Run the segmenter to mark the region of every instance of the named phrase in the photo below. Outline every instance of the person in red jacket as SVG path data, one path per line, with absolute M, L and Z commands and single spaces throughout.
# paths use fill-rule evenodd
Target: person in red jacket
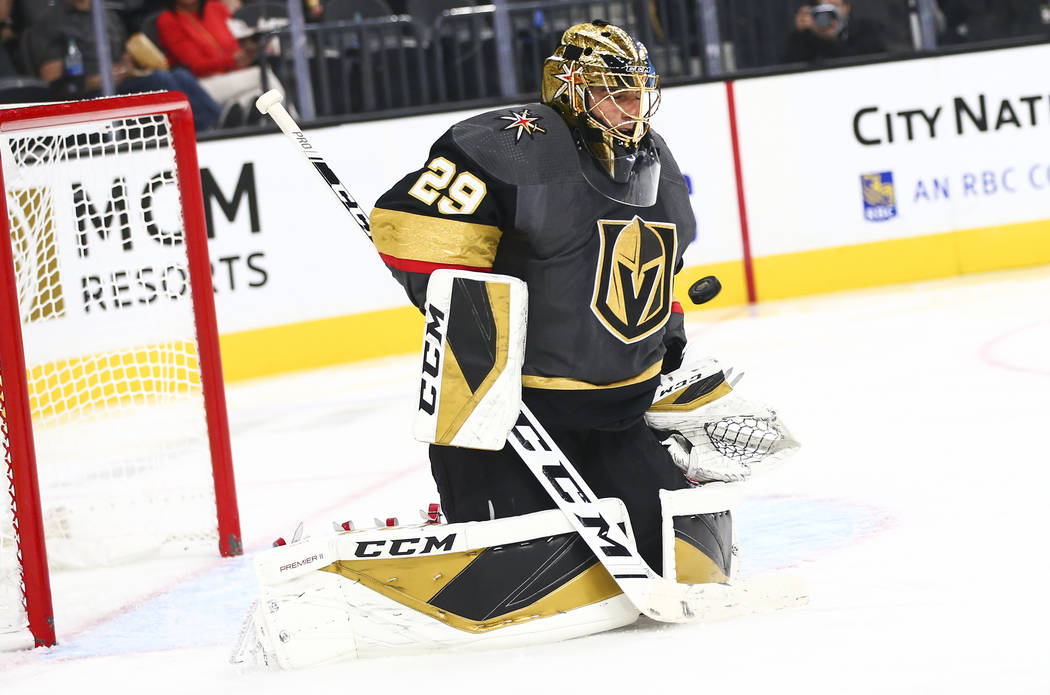
M 225 126 L 241 125 L 255 113 L 251 103 L 262 93 L 262 71 L 257 63 L 258 47 L 254 41 L 239 42 L 227 24 L 232 15 L 226 4 L 220 0 L 169 0 L 168 9 L 157 17 L 157 36 L 171 64 L 183 66 L 199 78 L 202 87 L 222 106 L 223 114 L 220 122 Z M 269 87 L 283 90 L 275 75 L 266 67 Z
M 168 10 L 159 15 L 157 21 L 157 30 L 161 44 L 171 63 L 186 66 L 196 77 L 206 77 L 249 67 L 255 62 L 256 52 L 254 44 L 241 45 L 231 32 L 226 22 L 232 17 L 229 8 L 220 0 L 171 0 Z

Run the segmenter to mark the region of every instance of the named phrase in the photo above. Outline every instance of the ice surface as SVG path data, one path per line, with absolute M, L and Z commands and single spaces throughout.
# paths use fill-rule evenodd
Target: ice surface
M 682 691 L 737 693 L 1047 693 L 1050 566 L 1045 537 L 1050 527 L 1050 454 L 1045 442 L 1050 425 L 1050 268 L 1039 268 L 688 315 L 691 349 L 747 373 L 738 390 L 774 404 L 804 445 L 794 462 L 753 483 L 737 517 L 745 575 L 788 566 L 806 579 L 813 600 L 804 608 L 704 625 L 670 626 L 644 620 L 622 630 L 563 643 L 500 651 L 376 659 L 293 673 L 242 672 L 225 661 L 254 589 L 248 559 L 168 558 L 131 568 L 58 572 L 53 578 L 59 647 L 0 655 L 0 694 L 11 695 L 97 690 L 112 693 L 198 693 L 373 692 L 616 693 L 660 687 Z M 435 496 L 423 446 L 410 439 L 416 360 L 400 358 L 231 386 L 228 391 L 245 546 L 250 556 L 304 520 L 307 534 L 327 533 L 333 520 L 369 525 L 375 516 L 413 521 Z

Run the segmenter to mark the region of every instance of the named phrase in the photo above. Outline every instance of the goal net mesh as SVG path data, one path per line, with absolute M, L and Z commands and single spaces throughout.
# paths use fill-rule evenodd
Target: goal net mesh
M 171 126 L 165 114 L 0 134 L 8 225 L 13 253 L 47 553 L 51 569 L 119 564 L 155 553 L 194 546 L 214 548 L 217 537 L 216 512 L 193 309 Z M 24 627 L 24 588 L 20 570 L 20 545 L 12 480 L 6 409 L 0 409 L 8 494 L 0 505 L 0 633 Z

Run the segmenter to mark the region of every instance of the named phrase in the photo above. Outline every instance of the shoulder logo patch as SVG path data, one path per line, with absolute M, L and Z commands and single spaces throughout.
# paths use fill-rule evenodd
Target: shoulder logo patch
M 505 126 L 502 130 L 509 130 L 517 128 L 517 132 L 515 138 L 515 142 L 519 142 L 523 134 L 527 134 L 532 138 L 535 133 L 545 134 L 546 130 L 538 125 L 537 121 L 542 120 L 542 117 L 536 116 L 529 116 L 529 109 L 525 109 L 519 113 L 512 110 L 509 115 L 503 116 L 498 116 L 500 120 L 510 121 L 509 125 Z
M 647 222 L 636 216 L 631 220 L 598 220 L 600 250 L 595 278 L 594 293 L 591 305 L 592 312 L 613 335 L 624 343 L 634 343 L 650 335 L 662 327 L 669 318 L 672 301 L 673 269 L 677 252 L 677 237 L 675 224 Z

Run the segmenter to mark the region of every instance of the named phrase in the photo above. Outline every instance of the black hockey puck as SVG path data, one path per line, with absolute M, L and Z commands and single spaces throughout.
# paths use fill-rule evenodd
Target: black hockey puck
M 718 295 L 722 288 L 718 279 L 714 276 L 707 276 L 695 281 L 688 291 L 688 295 L 691 301 L 697 305 L 703 304 L 711 300 Z

